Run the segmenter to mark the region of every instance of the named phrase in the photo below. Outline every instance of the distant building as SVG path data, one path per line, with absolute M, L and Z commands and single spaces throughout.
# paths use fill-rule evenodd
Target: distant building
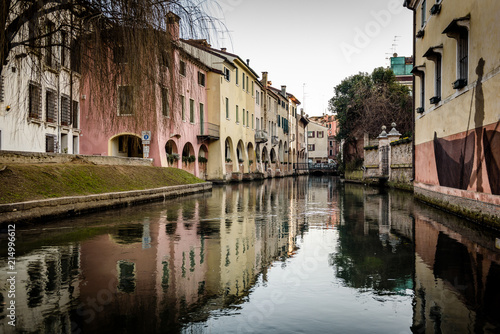
M 338 132 L 338 123 L 334 115 L 324 115 L 322 116 L 316 116 L 310 117 L 311 121 L 321 124 L 327 128 L 328 140 L 328 158 L 329 162 L 336 160 L 341 146 L 337 142 L 335 138 Z
M 309 162 L 318 163 L 328 163 L 328 128 L 322 124 L 311 121 L 307 127 L 307 146 L 308 156 Z
M 452 208 L 498 216 L 500 211 L 500 90 L 500 23 L 498 19 L 500 4 L 499 0 L 482 0 L 430 1 L 405 0 L 404 5 L 414 11 L 415 43 L 414 55 L 416 67 L 412 70 L 416 77 L 414 90 L 415 104 L 415 193 Z
M 396 81 L 402 85 L 407 87 L 411 90 L 413 87 L 413 77 L 412 73 L 413 65 L 413 57 L 399 57 L 396 52 L 390 59 L 391 64 L 391 68 L 396 77 Z

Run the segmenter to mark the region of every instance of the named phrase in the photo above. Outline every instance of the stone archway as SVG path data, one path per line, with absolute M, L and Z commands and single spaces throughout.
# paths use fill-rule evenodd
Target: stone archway
M 256 156 L 254 148 L 252 143 L 250 141 L 247 146 L 247 152 L 248 160 L 249 172 L 252 172 L 256 170 L 257 163 L 256 160 Z
M 142 147 L 141 137 L 135 134 L 125 133 L 124 134 L 120 134 L 113 137 L 109 140 L 109 155 L 113 156 L 126 157 L 132 157 L 143 158 L 143 145 Z
M 202 146 L 201 144 L 198 154 L 198 161 L 197 161 L 199 168 L 199 177 L 205 180 L 207 179 L 207 173 L 208 153 L 208 149 L 204 143 Z
M 183 146 L 181 161 L 182 159 L 182 169 L 183 169 L 196 176 L 196 158 L 194 149 L 193 145 L 189 142 L 188 142 Z
M 165 152 L 167 160 L 168 166 L 178 168 L 180 167 L 178 165 L 180 160 L 180 156 L 178 152 L 177 144 L 173 140 L 169 140 L 165 145 Z

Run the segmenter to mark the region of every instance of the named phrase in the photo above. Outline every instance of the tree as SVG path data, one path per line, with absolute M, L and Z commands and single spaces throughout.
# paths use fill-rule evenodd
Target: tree
M 202 8 L 201 3 L 194 0 L 32 0 L 2 0 L 0 7 L 0 58 L 1 64 L 6 64 L 13 51 L 24 46 L 33 49 L 45 49 L 54 46 L 70 47 L 70 45 L 63 44 L 60 38 L 50 38 L 58 35 L 62 32 L 71 32 L 74 38 L 87 34 L 96 34 L 111 27 L 132 30 L 137 29 L 163 31 L 167 28 L 167 14 L 172 11 L 182 18 L 184 32 L 196 37 L 201 35 L 210 37 L 210 32 L 219 28 L 216 21 L 206 13 L 211 5 L 216 4 L 212 2 Z M 47 30 L 47 17 L 54 25 Z
M 335 114 L 339 125 L 339 130 L 335 140 L 344 142 L 345 162 L 349 162 L 362 155 L 358 151 L 358 142 L 367 132 L 371 138 L 375 138 L 381 131 L 382 124 L 387 126 L 396 121 L 399 132 L 410 136 L 413 130 L 412 116 L 412 100 L 408 88 L 398 84 L 392 70 L 380 67 L 374 70 L 371 75 L 365 73 L 361 73 L 348 77 L 335 87 L 335 95 L 329 102 L 329 110 Z

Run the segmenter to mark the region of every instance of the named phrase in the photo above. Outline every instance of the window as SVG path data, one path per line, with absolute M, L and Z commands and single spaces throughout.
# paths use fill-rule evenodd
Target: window
M 242 89 L 245 90 L 245 73 L 242 73 Z
M 169 67 L 169 56 L 168 52 L 164 51 L 162 51 L 160 55 L 160 63 L 162 66 Z
M 70 100 L 68 96 L 64 95 L 62 95 L 60 100 L 61 102 L 61 124 L 66 126 L 70 124 L 71 122 L 71 110 Z
M 124 64 L 128 63 L 128 55 L 125 51 L 125 48 L 122 46 L 116 46 L 113 50 L 113 61 L 118 64 Z
M 421 99 L 420 107 L 421 107 L 423 111 L 425 108 L 425 75 L 423 72 L 420 77 Z
M 242 123 L 244 127 L 245 125 L 245 109 L 243 109 L 242 116 Z
M 186 76 L 186 64 L 185 62 L 181 60 L 180 63 L 179 72 L 182 76 Z
M 185 121 L 185 96 L 181 95 L 180 97 L 181 107 L 181 120 L 184 121 Z
M 55 123 L 57 120 L 57 93 L 53 90 L 47 89 L 46 94 L 46 114 L 45 114 L 47 123 L 48 122 Z
M 70 54 L 70 66 L 71 70 L 72 70 L 79 73 L 81 70 L 81 49 L 80 44 L 76 40 L 72 40 L 69 52 Z
M 235 75 L 236 81 L 236 85 L 240 84 L 239 83 L 239 69 L 237 68 L 234 70 L 236 71 Z
M 134 293 L 136 285 L 135 278 L 135 263 L 121 260 L 117 262 L 118 282 L 118 287 L 117 285 L 118 290 L 127 293 Z
M 169 112 L 168 93 L 168 89 L 164 87 L 162 87 L 161 90 L 161 98 L 162 112 L 163 116 L 165 116 L 169 117 Z
M 249 112 L 247 109 L 246 114 L 247 122 L 246 123 L 248 128 L 249 126 Z
M 228 68 L 224 67 L 224 77 L 226 81 L 230 81 L 230 72 Z
M 198 72 L 198 84 L 204 87 L 205 85 L 205 74 L 201 72 Z
M 256 91 L 256 102 L 258 106 L 260 103 L 260 95 L 258 91 Z
M 322 131 L 317 131 L 317 138 L 323 138 L 324 136 L 324 132 Z
M 118 89 L 118 115 L 132 115 L 133 113 L 133 107 L 134 103 L 133 94 L 133 86 L 119 86 Z
M 246 76 L 246 90 L 247 94 L 249 90 L 249 78 L 250 77 Z
M 73 128 L 78 128 L 79 126 L 79 105 L 78 101 L 72 101 L 72 124 Z M 76 151 L 73 152 L 76 153 Z
M 204 119 L 204 105 L 203 103 L 199 103 L 199 107 L 200 121 L 201 126 L 203 127 Z M 204 131 L 200 132 L 203 133 L 203 132 Z
M 239 108 L 237 104 L 236 106 L 236 116 L 235 114 L 236 118 L 236 123 L 239 123 Z
M 55 65 L 54 58 L 54 37 L 55 25 L 52 21 L 47 21 L 46 25 L 45 50 L 45 63 L 46 65 L 51 67 Z
M 61 60 L 61 65 L 63 66 L 67 66 L 67 32 L 63 31 L 62 30 L 60 35 L 61 37 L 60 56 Z
M 251 115 L 252 119 L 252 129 L 254 129 L 254 114 Z
M 315 144 L 308 144 L 308 151 L 315 151 Z
M 254 81 L 252 81 L 252 86 L 251 84 L 252 89 L 251 87 L 252 94 L 252 98 L 254 95 Z
M 45 139 L 45 152 L 52 152 L 52 153 L 56 152 L 57 142 L 57 137 L 54 135 L 50 134 L 46 134 Z
M 194 100 L 192 99 L 190 99 L 190 123 L 194 123 L 195 119 L 194 121 L 195 113 L 194 108 L 195 110 L 194 104 Z
M 464 80 L 466 85 L 468 78 L 468 43 L 469 45 L 468 30 L 465 28 L 461 28 L 459 34 L 458 41 L 458 79 Z
M 435 96 L 439 98 L 441 97 L 441 92 L 442 72 L 442 59 L 441 55 L 437 55 L 435 61 Z
M 280 127 L 280 122 L 281 124 L 280 120 L 281 116 L 279 115 L 277 115 L 277 126 Z
M 229 102 L 228 98 L 225 98 L 226 108 L 226 119 L 229 119 Z
M 425 25 L 426 21 L 426 0 L 425 0 L 422 2 L 421 11 L 421 27 L 423 27 Z
M 38 25 L 38 21 L 39 20 L 31 18 L 28 25 L 29 33 L 28 31 L 29 37 L 29 42 L 28 42 L 30 47 L 34 48 L 39 46 L 39 40 L 38 38 L 39 34 Z
M 315 132 L 313 131 L 308 131 L 308 138 L 314 138 L 315 136 Z

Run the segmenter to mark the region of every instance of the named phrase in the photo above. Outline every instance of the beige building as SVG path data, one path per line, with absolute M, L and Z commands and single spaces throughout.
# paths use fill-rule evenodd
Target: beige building
M 489 217 L 496 216 L 499 220 L 500 204 L 500 115 L 499 111 L 500 97 L 499 93 L 500 85 L 500 22 L 498 18 L 500 11 L 500 2 L 496 0 L 406 0 L 403 5 L 414 11 L 415 43 L 414 55 L 415 65 L 413 72 L 415 76 L 414 90 L 415 104 L 415 192 L 419 195 L 456 210 L 479 212 Z
M 316 163 L 328 163 L 328 128 L 318 123 L 311 121 L 307 127 L 307 146 L 308 158 L 309 162 Z

